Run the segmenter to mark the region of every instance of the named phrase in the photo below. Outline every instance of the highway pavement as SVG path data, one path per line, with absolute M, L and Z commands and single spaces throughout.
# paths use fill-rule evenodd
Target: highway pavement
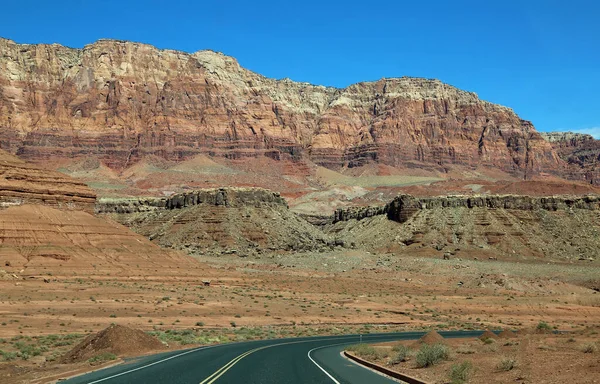
M 347 346 L 358 343 L 362 338 L 358 335 L 279 339 L 244 342 L 224 344 L 163 353 L 132 360 L 122 364 L 73 378 L 62 382 L 70 384 L 86 383 L 91 384 L 169 383 L 178 384 L 277 384 L 281 383 L 290 384 L 310 383 L 315 384 L 380 384 L 397 382 L 353 363 L 341 356 L 340 352 Z M 364 343 L 417 339 L 425 332 L 404 332 L 400 333 L 382 333 L 361 335 Z M 445 338 L 462 337 L 478 337 L 483 331 L 446 331 L 441 333 Z

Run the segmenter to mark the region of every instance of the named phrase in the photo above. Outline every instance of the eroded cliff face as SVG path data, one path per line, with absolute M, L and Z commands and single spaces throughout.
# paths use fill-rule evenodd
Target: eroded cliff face
M 276 159 L 296 160 L 304 157 L 326 167 L 357 166 L 373 161 L 391 165 L 426 164 L 443 170 L 455 164 L 469 166 L 486 165 L 526 177 L 542 171 L 558 172 L 564 164 L 529 122 L 520 119 L 511 109 L 480 100 L 474 93 L 463 91 L 436 80 L 399 78 L 360 83 L 341 89 L 267 78 L 240 67 L 235 59 L 213 51 L 201 51 L 191 54 L 168 50 L 159 50 L 149 45 L 104 39 L 79 50 L 56 45 L 22 45 L 0 38 L 0 146 L 24 158 L 39 161 L 55 158 L 94 156 L 113 169 L 122 169 L 150 154 L 178 161 L 200 153 L 231 158 L 266 156 Z
M 600 140 L 596 140 L 591 135 L 568 132 L 551 132 L 549 133 L 542 133 L 542 137 L 551 143 L 556 152 L 563 160 L 567 162 L 571 174 L 577 175 L 591 184 L 600 185 Z

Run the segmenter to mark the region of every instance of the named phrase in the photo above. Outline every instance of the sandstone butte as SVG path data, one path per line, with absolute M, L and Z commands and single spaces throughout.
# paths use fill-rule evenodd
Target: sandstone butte
M 580 169 L 561 158 L 549 142 L 543 139 L 530 122 L 523 120 L 509 108 L 480 100 L 477 95 L 434 80 L 404 77 L 357 83 L 342 89 L 292 81 L 288 79 L 274 80 L 242 68 L 234 58 L 209 50 L 187 53 L 171 50 L 161 50 L 149 45 L 124 41 L 100 40 L 81 49 L 74 49 L 55 44 L 26 45 L 0 38 L 0 147 L 24 159 L 37 163 L 94 156 L 113 169 L 122 170 L 149 154 L 180 162 L 200 153 L 236 159 L 262 156 L 289 161 L 308 160 L 328 168 L 355 167 L 374 162 L 393 166 L 432 167 L 443 172 L 457 165 L 469 167 L 488 166 L 528 179 L 542 173 L 585 179 Z

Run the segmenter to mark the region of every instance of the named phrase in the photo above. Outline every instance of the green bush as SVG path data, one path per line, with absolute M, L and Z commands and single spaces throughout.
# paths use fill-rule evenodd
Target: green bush
M 449 348 L 442 344 L 437 344 L 431 345 L 423 344 L 415 356 L 416 364 L 418 368 L 423 368 L 432 366 L 440 362 L 449 358 Z
M 461 384 L 466 382 L 472 370 L 472 364 L 470 361 L 466 361 L 459 364 L 455 364 L 451 366 L 450 379 L 452 384 Z
M 551 331 L 552 329 L 550 325 L 543 321 L 540 321 L 536 327 L 537 330 L 542 331 Z
M 14 352 L 7 352 L 0 350 L 0 356 L 2 357 L 3 361 L 11 361 L 16 359 L 17 358 L 17 354 Z
M 395 346 L 392 350 L 393 354 L 391 359 L 389 361 L 389 365 L 393 365 L 398 364 L 398 363 L 407 361 L 407 359 L 411 351 L 411 349 L 404 345 L 400 344 Z

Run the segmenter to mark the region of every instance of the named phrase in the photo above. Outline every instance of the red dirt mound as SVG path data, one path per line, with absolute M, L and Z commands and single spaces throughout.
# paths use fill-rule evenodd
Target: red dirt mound
M 423 344 L 427 344 L 430 345 L 444 343 L 445 339 L 438 332 L 434 331 L 430 331 L 419 339 L 414 345 L 419 346 Z
M 505 339 L 508 338 L 515 338 L 518 336 L 513 331 L 509 330 L 503 330 L 503 331 L 499 333 L 498 337 L 501 338 Z
M 61 363 L 69 363 L 85 361 L 102 353 L 112 353 L 118 356 L 137 355 L 156 350 L 164 349 L 165 347 L 159 340 L 149 335 L 142 331 L 114 324 L 96 334 L 89 336 L 61 358 Z
M 488 330 L 487 330 L 478 338 L 483 341 L 484 341 L 487 339 L 494 339 L 492 340 L 498 339 L 498 336 L 492 332 Z

